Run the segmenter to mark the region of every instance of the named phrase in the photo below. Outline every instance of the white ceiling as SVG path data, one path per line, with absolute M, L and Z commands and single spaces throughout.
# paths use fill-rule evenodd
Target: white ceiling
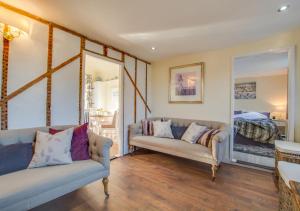
M 253 77 L 257 77 L 275 75 L 282 75 L 287 74 L 288 64 L 288 53 L 286 52 L 278 52 L 280 53 L 272 52 L 267 52 L 269 53 L 265 53 L 254 55 L 242 57 L 235 59 L 234 66 L 234 77 L 236 78 Z
M 153 61 L 172 56 L 209 50 L 233 46 L 240 43 L 252 41 L 264 38 L 273 34 L 292 29 L 300 25 L 300 0 L 87 0 L 11 0 L 4 0 L 4 2 L 18 7 L 87 35 L 91 37 L 125 50 L 142 58 Z M 278 13 L 277 10 L 280 6 L 287 3 L 291 6 L 287 13 Z M 156 47 L 156 52 L 151 50 L 152 45 Z
M 98 77 L 100 77 L 103 81 L 110 80 L 114 78 L 119 76 L 120 65 L 107 61 L 103 59 L 100 59 L 96 57 L 88 55 L 86 55 L 85 60 L 85 73 L 93 75 L 94 79 L 95 79 Z

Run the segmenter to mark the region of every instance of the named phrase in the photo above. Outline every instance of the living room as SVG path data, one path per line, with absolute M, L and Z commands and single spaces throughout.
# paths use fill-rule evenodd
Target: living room
M 300 210 L 300 115 L 299 111 L 300 25 L 300 3 L 294 0 L 241 1 L 229 0 L 216 2 L 191 0 L 187 2 L 177 1 L 115 1 L 93 0 L 84 2 L 70 1 L 5 0 L 0 2 L 0 63 L 1 108 L 0 153 L 0 210 Z M 285 103 L 272 98 L 269 103 L 274 106 L 266 109 L 248 108 L 242 111 L 235 108 L 236 103 L 255 104 L 262 94 L 258 79 L 244 79 L 242 83 L 235 82 L 235 61 L 240 58 L 257 57 L 262 54 L 285 54 L 285 88 L 277 92 L 287 93 Z M 243 161 L 234 157 L 234 145 L 237 134 L 245 136 L 246 142 L 258 145 L 269 144 L 272 154 L 267 165 L 255 159 Z M 90 82 L 85 78 L 98 68 L 93 64 L 87 69 L 87 56 L 117 66 L 117 77 L 107 77 L 96 75 Z M 97 93 L 97 86 L 116 79 L 119 86 L 117 95 L 111 91 L 118 106 L 105 106 Z M 109 118 L 105 123 L 90 118 Z M 93 95 L 94 104 L 86 99 L 89 94 Z M 247 68 L 251 71 L 255 66 L 249 62 Z M 116 112 L 118 119 L 117 123 L 113 120 Z M 284 123 L 284 134 L 279 133 Z M 260 77 L 262 83 L 267 79 Z

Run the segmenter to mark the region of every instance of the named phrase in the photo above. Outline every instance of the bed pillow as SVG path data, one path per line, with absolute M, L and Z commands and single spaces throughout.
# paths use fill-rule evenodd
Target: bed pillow
M 174 139 L 182 140 L 181 139 L 183 135 L 187 129 L 189 127 L 183 126 L 177 126 L 171 125 L 172 135 L 173 133 Z
M 242 111 L 240 110 L 236 110 L 238 111 L 234 111 L 234 115 L 241 114 L 242 114 Z
M 88 147 L 89 149 L 89 141 L 87 132 L 88 128 L 88 123 L 86 123 L 84 124 L 79 126 L 75 128 L 74 129 L 71 144 L 71 156 L 73 161 L 83 160 L 87 160 L 90 159 L 89 154 Z M 49 131 L 50 134 L 55 134 L 62 131 L 63 130 L 58 130 L 50 128 Z
M 19 143 L 17 144 L 13 144 L 5 146 L 0 146 L 0 176 L 6 174 L 20 170 L 26 169 L 28 166 L 32 158 L 33 152 L 32 147 L 32 143 Z
M 71 141 L 73 133 L 73 127 L 64 131 L 56 133 L 57 134 L 52 135 L 48 133 L 37 131 L 35 147 L 34 154 L 28 168 L 33 168 L 47 166 L 51 165 L 68 164 L 72 164 L 71 151 L 70 153 L 71 145 Z
M 199 138 L 197 141 L 197 143 L 207 147 L 210 148 L 212 147 L 212 141 L 215 135 L 216 135 L 221 131 L 218 129 L 207 129 Z
M 259 112 L 264 115 L 269 119 L 270 117 L 270 112 Z
M 153 135 L 156 137 L 165 138 L 171 138 L 173 139 L 174 137 L 172 133 L 171 126 L 171 120 L 167 120 L 169 121 L 153 121 L 153 125 L 154 133 Z
M 205 126 L 200 126 L 194 122 L 192 123 L 191 123 L 183 135 L 181 139 L 182 140 L 192 144 L 195 144 L 201 135 L 206 131 L 207 127 Z

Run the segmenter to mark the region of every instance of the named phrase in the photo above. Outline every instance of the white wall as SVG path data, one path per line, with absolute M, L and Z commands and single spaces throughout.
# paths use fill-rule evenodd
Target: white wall
M 300 28 L 292 31 L 273 36 L 266 39 L 244 44 L 230 48 L 198 53 L 174 57 L 155 62 L 153 63 L 152 68 L 151 90 L 153 115 L 156 116 L 164 116 L 197 119 L 215 120 L 230 123 L 231 119 L 231 83 L 233 60 L 234 57 L 243 56 L 256 53 L 266 52 L 271 49 L 286 48 L 292 46 L 296 46 L 296 105 L 295 120 L 296 118 L 295 133 L 296 141 L 300 141 L 300 114 L 299 110 L 300 102 L 299 94 L 300 88 L 300 76 L 299 72 L 300 68 L 300 55 L 299 51 L 300 41 Z M 180 65 L 195 63 L 196 62 L 205 62 L 204 96 L 204 104 L 168 104 L 168 97 L 169 67 Z
M 79 62 L 79 58 L 73 62 L 69 64 L 57 72 L 52 75 L 52 95 L 51 112 L 52 116 L 51 121 L 51 125 L 57 125 L 78 124 L 79 118 L 79 73 L 80 69 Z M 63 31 L 54 28 L 53 43 L 53 67 L 55 67 L 67 60 L 80 53 L 80 38 Z
M 29 24 L 30 28 L 28 36 L 15 39 L 11 43 L 9 63 L 8 94 L 26 84 L 47 71 L 48 35 L 48 25 L 35 21 L 1 8 L 1 12 L 3 10 L 17 19 L 25 20 Z M 80 60 L 79 58 L 74 61 L 52 75 L 51 125 L 72 124 L 78 124 L 79 116 L 79 80 Z M 47 79 L 43 79 L 42 81 L 10 100 L 8 104 L 8 128 L 26 128 L 42 126 L 46 125 L 46 89 Z M 80 38 L 64 31 L 54 28 L 53 43 L 53 68 L 76 55 L 80 52 Z M 124 106 L 124 152 L 126 153 L 128 148 L 127 139 L 128 125 L 134 123 L 134 87 L 125 73 L 121 78 L 124 84 L 123 90 L 124 92 Z M 145 63 L 138 61 L 137 73 L 138 77 L 137 82 L 144 96 L 146 83 L 145 74 Z M 133 80 L 135 73 L 135 58 L 125 55 L 125 64 Z M 103 54 L 104 46 L 86 40 L 86 48 L 99 54 Z M 141 101 L 139 96 L 137 96 L 137 106 L 139 113 L 139 120 L 144 116 L 145 108 Z M 108 49 L 108 56 L 120 60 L 122 59 L 122 53 Z M 2 38 L 0 38 L 0 62 L 2 62 Z M 2 74 L 2 64 L 0 67 L 0 77 Z
M 142 62 L 138 61 L 137 64 L 137 86 L 145 100 L 146 92 L 146 86 L 145 82 L 146 78 L 146 64 Z M 141 98 L 137 93 L 137 122 L 139 122 L 143 119 L 145 118 L 145 107 Z
M 236 110 L 248 111 L 269 112 L 286 112 L 287 100 L 287 91 L 288 93 L 287 86 L 288 86 L 287 81 L 287 75 L 276 75 L 274 76 L 263 76 L 259 77 L 239 78 L 235 79 L 235 83 L 256 82 L 256 99 L 235 99 L 234 104 Z
M 10 42 L 8 73 L 8 95 L 15 91 L 30 81 L 44 73 L 47 69 L 47 54 L 48 26 L 28 19 L 23 19 L 29 22 L 30 20 L 30 30 L 28 36 L 17 38 Z M 46 78 L 34 86 L 14 98 L 8 102 L 8 129 L 30 127 L 45 126 L 46 122 L 46 108 L 45 104 L 46 100 Z M 13 14 L 14 18 L 22 18 L 21 16 Z
M 124 97 L 124 132 L 124 152 L 126 153 L 128 150 L 128 125 L 134 123 L 134 89 L 129 78 L 129 76 L 128 78 L 124 72 Z M 128 71 L 131 77 L 134 79 L 135 71 L 135 61 L 132 57 L 126 56 L 125 57 L 125 64 L 124 64 Z

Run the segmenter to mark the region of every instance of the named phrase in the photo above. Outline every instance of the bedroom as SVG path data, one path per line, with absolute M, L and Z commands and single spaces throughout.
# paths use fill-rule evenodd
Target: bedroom
M 274 167 L 274 144 L 275 140 L 287 141 L 288 121 L 287 109 L 288 103 L 288 52 L 277 50 L 273 52 L 266 52 L 249 56 L 237 57 L 234 61 L 234 110 L 233 119 L 234 123 L 233 148 L 233 158 L 236 162 L 248 165 L 252 165 L 265 168 Z

